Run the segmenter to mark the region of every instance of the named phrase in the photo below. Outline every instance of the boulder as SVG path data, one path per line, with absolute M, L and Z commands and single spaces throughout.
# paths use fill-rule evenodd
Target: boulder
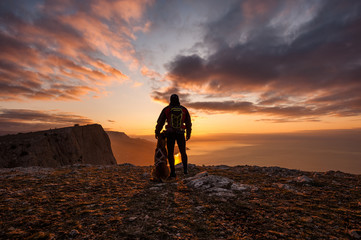
M 299 183 L 312 183 L 313 181 L 314 180 L 310 178 L 305 175 L 297 177 L 294 179 L 294 180 Z
M 33 166 L 50 167 L 57 167 L 66 165 L 79 164 L 108 165 L 115 165 L 116 161 L 113 155 L 109 138 L 100 124 L 92 124 L 94 125 L 77 126 L 43 131 L 2 136 L 0 138 L 0 168 L 25 167 Z
M 236 192 L 240 192 L 248 190 L 257 190 L 257 188 L 253 186 L 239 183 L 232 180 L 226 177 L 207 174 L 209 173 L 205 171 L 195 175 L 195 176 L 183 179 L 187 186 L 194 188 L 206 193 L 210 196 L 217 196 L 225 198 L 232 197 L 236 197 Z
M 361 237 L 361 230 L 353 229 L 352 229 L 348 231 L 349 235 L 353 238 L 356 239 L 360 239 Z

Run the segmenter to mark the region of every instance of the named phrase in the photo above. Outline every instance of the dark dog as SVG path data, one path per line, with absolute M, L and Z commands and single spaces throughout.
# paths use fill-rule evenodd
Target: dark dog
M 154 163 L 155 164 L 154 168 L 152 172 L 153 180 L 154 181 L 162 182 L 168 178 L 170 172 L 168 167 L 167 164 L 167 156 L 166 141 L 166 137 L 164 132 L 162 132 L 159 136 L 158 138 L 157 145 L 155 152 Z

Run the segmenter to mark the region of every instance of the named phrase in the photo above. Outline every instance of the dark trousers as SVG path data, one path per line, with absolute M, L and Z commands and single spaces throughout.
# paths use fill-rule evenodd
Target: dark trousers
M 185 139 L 184 132 L 169 132 L 171 131 L 167 132 L 167 141 L 168 159 L 171 171 L 171 176 L 176 174 L 175 173 L 175 169 L 174 162 L 175 162 L 174 157 L 174 153 L 175 141 L 177 141 L 177 143 L 181 156 L 183 167 L 185 174 L 187 171 L 187 164 L 188 160 L 186 152 L 186 143 Z

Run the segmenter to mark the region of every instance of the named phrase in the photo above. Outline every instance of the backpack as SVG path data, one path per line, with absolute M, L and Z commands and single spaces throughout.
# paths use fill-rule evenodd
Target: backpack
M 177 129 L 181 129 L 183 124 L 183 109 L 181 107 L 177 106 L 178 107 L 172 107 L 170 111 L 170 123 L 169 123 L 172 128 Z

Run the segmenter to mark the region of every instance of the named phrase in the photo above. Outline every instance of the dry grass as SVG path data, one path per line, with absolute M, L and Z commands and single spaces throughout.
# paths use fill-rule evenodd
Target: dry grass
M 361 176 L 337 172 L 319 173 L 303 172 L 277 168 L 266 168 L 242 166 L 225 169 L 210 167 L 194 167 L 190 169 L 190 176 L 204 170 L 216 175 L 225 176 L 241 183 L 258 186 L 258 191 L 240 193 L 234 198 L 210 197 L 185 185 L 182 180 L 183 176 L 180 172 L 178 182 L 158 184 L 149 181 L 151 168 L 122 165 L 112 167 L 76 166 L 53 169 L 4 169 L 0 171 L 0 239 L 166 239 L 327 239 L 334 238 L 345 239 L 350 238 L 350 229 L 361 229 Z M 314 180 L 311 184 L 298 183 L 292 179 L 305 174 Z

